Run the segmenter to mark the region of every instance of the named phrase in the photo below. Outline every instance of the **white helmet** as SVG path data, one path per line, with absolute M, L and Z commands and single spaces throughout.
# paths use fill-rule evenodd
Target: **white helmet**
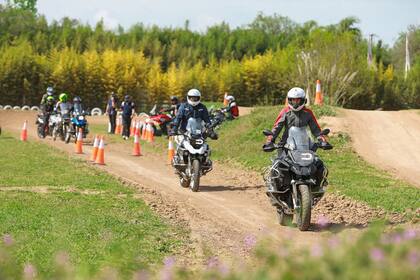
M 305 106 L 306 100 L 306 96 L 305 91 L 301 88 L 295 87 L 291 89 L 290 89 L 288 93 L 287 92 L 288 105 L 291 110 L 295 111 L 299 111 Z
M 200 103 L 201 95 L 200 91 L 196 89 L 192 89 L 188 91 L 187 96 L 187 100 L 189 104 L 193 106 L 197 106 Z
M 235 98 L 233 96 L 229 95 L 230 96 L 226 96 L 226 100 L 230 102 L 236 101 L 235 100 Z

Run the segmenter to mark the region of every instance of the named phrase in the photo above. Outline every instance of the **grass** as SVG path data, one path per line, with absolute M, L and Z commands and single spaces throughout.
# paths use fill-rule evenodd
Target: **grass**
M 135 271 L 150 267 L 161 262 L 164 256 L 176 253 L 185 241 L 183 229 L 167 224 L 157 216 L 140 200 L 133 197 L 135 190 L 123 185 L 112 177 L 64 154 L 41 144 L 20 142 L 11 137 L 1 135 L 0 140 L 0 162 L 2 167 L 0 171 L 0 234 L 12 236 L 14 243 L 12 254 L 18 266 L 30 263 L 35 266 L 41 278 L 54 278 L 56 265 L 55 260 L 57 252 L 66 252 L 69 256 L 70 262 L 82 278 L 89 278 L 97 273 L 101 267 L 110 267 L 116 269 L 121 277 L 127 278 Z
M 285 242 L 280 246 L 273 246 L 272 242 L 267 241 L 256 246 L 254 253 L 249 263 L 242 263 L 232 269 L 216 258 L 210 259 L 206 270 L 202 270 L 197 273 L 182 267 L 173 269 L 174 279 L 253 279 L 257 280 L 264 279 L 391 279 L 418 279 L 420 271 L 419 263 L 420 257 L 420 232 L 413 230 L 401 230 L 385 233 L 382 225 L 376 225 L 365 232 L 358 238 L 354 236 L 341 237 L 334 237 L 325 241 L 319 241 L 304 249 L 298 249 L 290 243 Z

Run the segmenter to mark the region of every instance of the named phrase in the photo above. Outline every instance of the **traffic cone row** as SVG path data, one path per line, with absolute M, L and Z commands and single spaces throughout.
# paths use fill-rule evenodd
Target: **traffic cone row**
M 105 165 L 105 159 L 104 155 L 105 153 L 104 149 L 105 145 L 104 141 L 104 137 L 102 136 L 95 135 L 92 153 L 91 158 L 90 160 L 96 164 L 103 165 Z
M 82 131 L 81 127 L 77 133 L 77 138 L 75 148 L 75 153 L 78 154 L 83 154 L 83 129 Z
M 147 126 L 146 122 L 142 122 L 141 125 L 141 139 L 143 140 L 147 140 Z
M 20 139 L 22 141 L 27 141 L 27 120 L 25 120 L 22 128 Z

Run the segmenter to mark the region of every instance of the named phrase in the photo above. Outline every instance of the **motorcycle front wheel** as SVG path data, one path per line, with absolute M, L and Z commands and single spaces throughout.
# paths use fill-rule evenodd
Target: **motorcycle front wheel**
M 55 125 L 52 132 L 52 137 L 55 142 L 57 137 L 58 131 L 58 129 Z
M 200 178 L 200 162 L 198 159 L 194 159 L 192 163 L 192 176 L 191 184 L 191 189 L 193 192 L 197 192 L 199 190 Z
M 42 125 L 38 125 L 37 130 L 38 137 L 42 139 L 45 138 L 45 133 L 44 126 Z
M 295 213 L 295 217 L 296 223 L 300 231 L 306 231 L 308 230 L 310 226 L 311 216 L 311 195 L 309 187 L 306 185 L 299 185 L 298 188 L 298 193 L 297 195 L 298 203 L 300 206 Z

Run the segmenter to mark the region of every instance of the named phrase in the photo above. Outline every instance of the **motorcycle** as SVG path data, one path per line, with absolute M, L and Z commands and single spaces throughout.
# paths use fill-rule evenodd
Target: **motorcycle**
M 69 141 L 71 136 L 70 135 L 70 127 L 71 119 L 69 114 L 56 114 L 56 115 L 49 117 L 54 119 L 52 120 L 53 124 L 53 128 L 52 135 L 54 142 L 58 136 L 59 136 L 61 140 L 66 142 L 67 144 Z
M 37 134 L 39 138 L 44 139 L 47 135 L 51 135 L 50 124 L 49 126 L 50 122 L 49 120 L 47 125 L 45 125 L 45 123 L 46 119 L 44 114 L 38 114 L 37 117 L 37 119 L 35 123 L 37 126 Z
M 218 109 L 210 108 L 209 113 L 210 120 L 213 127 L 218 128 L 226 119 L 225 113 L 222 109 Z
M 85 112 L 81 112 L 83 113 L 74 114 L 72 118 L 71 119 L 71 123 L 70 128 L 68 131 L 69 136 L 67 137 L 66 135 L 65 139 L 65 143 L 69 143 L 72 137 L 76 143 L 79 131 L 82 129 L 82 137 L 85 138 L 89 132 L 88 123 L 86 117 L 88 114 Z
M 154 105 L 154 106 L 150 112 L 150 116 L 146 116 L 151 119 L 153 123 L 152 125 L 154 132 L 155 136 L 167 135 L 168 133 L 168 126 L 171 122 L 173 120 L 174 116 L 161 110 L 157 113 L 157 105 Z
M 213 139 L 217 139 L 217 135 L 215 134 L 211 125 L 207 127 L 203 126 L 202 120 L 198 118 L 190 118 L 187 125 L 186 132 L 178 135 L 174 138 L 177 144 L 177 149 L 174 157 L 172 161 L 172 165 L 175 169 L 175 173 L 179 176 L 181 186 L 185 188 L 190 187 L 193 192 L 197 192 L 199 190 L 200 182 L 200 177 L 205 175 L 212 170 L 212 162 L 210 159 L 211 151 L 209 146 L 206 142 L 206 138 L 209 137 Z
M 278 149 L 278 156 L 272 159 L 272 164 L 265 172 L 264 178 L 267 188 L 266 194 L 271 200 L 272 205 L 277 209 L 278 220 L 281 225 L 288 225 L 294 220 L 301 231 L 307 231 L 310 225 L 312 208 L 320 201 L 324 194 L 328 183 L 328 170 L 324 165 L 316 153 L 317 149 L 329 150 L 333 148 L 330 144 L 318 137 L 318 142 L 313 143 L 309 137 L 305 127 L 290 127 L 286 144 L 282 145 L 276 144 L 267 144 L 263 146 L 264 152 L 271 152 Z M 325 136 L 329 134 L 330 130 L 326 129 L 321 132 L 320 136 Z M 272 132 L 264 129 L 263 134 L 266 136 L 271 136 Z

